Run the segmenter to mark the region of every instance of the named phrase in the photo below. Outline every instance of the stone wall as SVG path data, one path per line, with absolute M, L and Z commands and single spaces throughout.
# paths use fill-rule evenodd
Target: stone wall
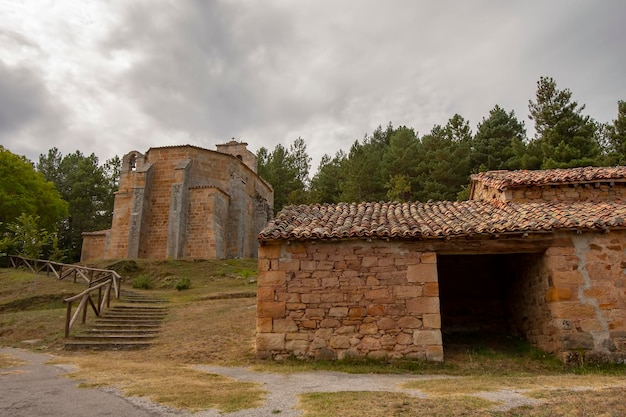
M 283 358 L 289 355 L 314 358 L 343 358 L 350 355 L 383 358 L 409 357 L 439 361 L 443 360 L 443 352 L 439 306 L 436 255 L 431 252 L 421 252 L 419 244 L 353 241 L 340 242 L 294 243 L 290 245 L 267 245 L 259 247 L 259 262 L 256 353 L 259 358 Z
M 105 255 L 105 250 L 109 235 L 109 230 L 104 230 L 106 231 L 90 232 L 83 234 L 83 243 L 81 251 L 81 259 L 103 259 Z
M 621 182 L 615 183 L 606 183 L 574 184 L 537 186 L 507 189 L 503 191 L 477 183 L 472 200 L 489 201 L 497 201 L 506 202 L 513 201 L 518 202 L 551 201 L 607 201 L 626 198 L 626 183 Z
M 549 286 L 545 295 L 552 320 L 548 325 L 553 327 L 556 334 L 555 345 L 566 361 L 581 354 L 601 360 L 607 359 L 621 361 L 626 360 L 626 231 L 614 231 L 604 234 L 593 233 L 573 234 L 561 239 L 559 245 L 546 251 L 546 266 Z
M 551 237 L 549 246 L 536 253 L 516 253 L 520 249 L 528 249 L 517 241 L 505 251 L 476 253 L 454 254 L 459 242 L 347 241 L 323 242 L 268 242 L 259 248 L 259 263 L 256 352 L 258 357 L 279 359 L 291 355 L 306 358 L 341 358 L 351 355 L 384 358 L 420 358 L 436 361 L 443 360 L 442 321 L 452 330 L 505 331 L 525 338 L 544 351 L 555 354 L 567 362 L 585 359 L 626 362 L 626 230 L 607 233 L 590 233 L 560 232 Z M 473 279 L 478 279 L 475 293 L 468 290 L 466 296 L 476 298 L 475 303 L 464 303 L 476 312 L 464 319 L 454 306 L 440 304 L 460 297 L 459 291 L 448 293 L 441 280 L 455 280 L 444 285 L 470 285 Z M 498 317 L 505 316 L 507 324 Z
M 256 163 L 255 155 L 245 149 L 245 144 L 235 142 L 224 145 L 222 149 L 239 153 L 234 155 L 208 150 L 188 145 L 156 148 L 152 148 L 144 155 L 134 151 L 124 156 L 119 190 L 116 194 L 111 232 L 107 249 L 102 249 L 105 258 L 148 258 L 155 259 L 191 257 L 212 258 L 257 257 L 257 234 L 272 216 L 273 190 L 248 164 Z

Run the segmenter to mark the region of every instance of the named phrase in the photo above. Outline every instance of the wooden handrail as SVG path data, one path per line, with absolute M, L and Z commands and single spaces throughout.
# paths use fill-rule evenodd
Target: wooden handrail
M 109 307 L 110 303 L 110 294 L 115 278 L 110 278 L 105 281 L 93 286 L 74 296 L 64 299 L 67 304 L 65 331 L 65 338 L 69 337 L 70 331 L 79 316 L 82 312 L 82 323 L 86 323 L 87 305 L 89 303 L 97 317 L 100 316 L 105 307 Z M 96 291 L 98 289 L 98 303 L 95 305 L 91 297 L 91 293 Z M 72 316 L 72 302 L 81 299 L 75 312 Z M 102 294 L 102 288 L 104 288 L 104 294 Z
M 17 268 L 24 266 L 34 273 L 37 274 L 45 271 L 48 277 L 51 273 L 60 280 L 72 275 L 75 283 L 78 277 L 85 281 L 89 288 L 74 296 L 64 299 L 67 304 L 67 308 L 65 328 L 65 338 L 69 337 L 70 330 L 78 318 L 82 312 L 82 324 L 86 322 L 87 304 L 91 306 L 96 316 L 100 316 L 105 307 L 109 308 L 111 296 L 111 290 L 113 289 L 115 298 L 119 299 L 120 295 L 120 289 L 122 277 L 114 270 L 101 269 L 61 263 L 52 261 L 26 258 L 21 256 L 9 255 L 9 260 L 12 267 Z M 98 303 L 95 304 L 90 295 L 97 290 L 98 292 Z M 72 303 L 77 300 L 80 300 L 78 307 L 72 316 Z

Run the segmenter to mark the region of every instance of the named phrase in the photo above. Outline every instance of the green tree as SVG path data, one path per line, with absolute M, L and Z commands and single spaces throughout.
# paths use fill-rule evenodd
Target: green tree
M 618 114 L 616 119 L 606 127 L 607 151 L 608 160 L 607 161 L 608 165 L 626 165 L 626 101 L 618 101 Z
M 393 131 L 389 139 L 389 144 L 386 148 L 383 155 L 381 167 L 381 176 L 386 179 L 385 186 L 387 190 L 387 197 L 392 200 L 399 201 L 410 201 L 413 197 L 413 191 L 415 187 L 416 179 L 416 171 L 419 148 L 419 141 L 414 130 L 405 126 L 401 126 Z
M 521 168 L 522 162 L 515 156 L 526 153 L 525 141 L 526 137 L 526 131 L 523 122 L 519 122 L 513 111 L 508 113 L 497 104 L 490 112 L 488 117 L 483 119 L 478 125 L 472 144 L 469 163 L 471 172 L 478 172 L 492 170 L 512 169 Z
M 329 155 L 325 154 L 321 160 L 316 173 L 311 180 L 310 191 L 310 201 L 318 203 L 337 203 L 341 201 L 342 185 L 344 181 L 343 165 L 347 157 L 345 153 L 339 150 L 332 159 Z
M 114 193 L 117 189 L 117 182 L 119 178 L 120 161 L 117 157 L 106 162 L 105 166 L 100 166 L 98 158 L 93 153 L 87 157 L 79 151 L 64 156 L 55 148 L 51 148 L 46 155 L 40 155 L 39 162 L 36 168 L 50 180 L 54 182 L 64 200 L 68 202 L 69 208 L 68 216 L 61 224 L 58 231 L 60 246 L 65 250 L 70 261 L 76 261 L 80 259 L 83 232 L 105 229 L 110 227 L 112 218 Z
M 40 219 L 38 215 L 27 214 L 23 213 L 12 223 L 7 224 L 6 231 L 2 240 L 0 240 L 0 251 L 10 253 L 15 253 L 28 258 L 35 259 L 42 258 L 44 246 L 53 246 L 56 241 L 54 233 L 51 233 L 47 230 L 39 227 Z M 52 251 L 57 248 L 51 248 Z
M 547 77 L 541 77 L 537 84 L 536 101 L 529 101 L 530 120 L 534 120 L 536 133 L 534 141 L 538 144 L 542 155 L 542 168 L 560 168 L 593 165 L 597 164 L 601 149 L 598 140 L 598 128 L 595 122 L 588 116 L 583 115 L 584 105 L 579 106 L 577 102 L 572 100 L 572 94 L 569 89 L 559 90 L 554 79 Z
M 274 187 L 274 208 L 277 212 L 287 205 L 305 203 L 308 199 L 307 191 L 308 185 L 308 177 L 310 166 L 310 158 L 306 150 L 306 144 L 302 138 L 297 138 L 287 149 L 279 143 L 270 154 L 267 149 L 263 147 L 257 152 L 258 164 L 258 174 Z
M 7 225 L 15 223 L 23 215 L 38 217 L 38 227 L 45 229 L 50 232 L 54 232 L 58 222 L 66 217 L 68 210 L 68 205 L 62 198 L 52 182 L 46 181 L 43 175 L 35 170 L 32 163 L 22 156 L 15 155 L 0 145 L 0 235 L 7 231 Z
M 387 182 L 383 175 L 382 168 L 382 160 L 385 152 L 390 143 L 390 139 L 394 131 L 393 127 L 390 123 L 384 131 L 380 125 L 370 136 L 366 136 L 362 142 L 355 141 L 350 150 L 343 166 L 344 178 L 341 200 L 348 202 L 377 201 L 386 200 L 387 191 L 385 186 Z
M 471 141 L 471 130 L 467 121 L 458 114 L 451 118 L 444 127 L 437 125 L 429 133 L 421 138 L 418 156 L 417 174 L 418 188 L 414 197 L 419 201 L 438 200 L 456 200 L 458 195 L 469 182 L 469 153 Z

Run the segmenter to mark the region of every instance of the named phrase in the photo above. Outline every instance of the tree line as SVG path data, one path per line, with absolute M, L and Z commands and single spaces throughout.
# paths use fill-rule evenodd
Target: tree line
M 412 128 L 405 126 L 394 127 L 391 123 L 354 142 L 347 152 L 340 150 L 333 156 L 326 154 L 322 158 L 315 174 L 309 179 L 310 161 L 304 140 L 299 137 L 287 148 L 279 144 L 271 152 L 265 148 L 258 150 L 259 174 L 274 186 L 276 211 L 290 204 L 374 201 L 418 201 L 467 199 L 470 174 L 490 170 L 542 169 L 587 166 L 626 165 L 626 101 L 617 102 L 617 118 L 610 123 L 599 123 L 584 113 L 585 106 L 577 103 L 569 89 L 559 89 L 555 80 L 549 77 L 541 77 L 537 83 L 536 98 L 528 102 L 529 118 L 534 122 L 535 134 L 531 139 L 527 137 L 525 126 L 514 113 L 495 105 L 477 126 L 475 134 L 471 129 L 468 121 L 458 114 L 453 115 L 444 126 L 436 125 L 427 133 L 421 136 Z
M 377 201 L 418 201 L 467 199 L 470 174 L 488 170 L 542 169 L 566 167 L 626 165 L 626 101 L 617 102 L 617 118 L 609 123 L 599 123 L 584 113 L 585 106 L 574 101 L 570 89 L 558 89 L 555 79 L 542 76 L 537 83 L 536 97 L 529 101 L 529 118 L 534 121 L 535 135 L 528 139 L 524 123 L 518 120 L 515 114 L 496 105 L 472 132 L 468 121 L 458 114 L 453 115 L 445 125 L 437 125 L 421 137 L 413 128 L 389 124 L 354 142 L 348 151 L 339 150 L 334 156 L 324 154 L 314 175 L 310 176 L 311 162 L 304 139 L 298 138 L 288 147 L 278 145 L 271 151 L 262 147 L 257 153 L 259 174 L 275 188 L 275 212 L 290 204 Z M 0 145 L 0 253 L 19 253 L 32 258 L 42 257 L 72 263 L 80 259 L 82 232 L 106 229 L 111 225 L 115 192 L 118 186 L 121 162 L 117 156 L 101 164 L 96 155 L 84 155 L 79 151 L 63 156 L 56 147 L 41 155 L 36 165 L 24 157 L 12 153 Z
M 84 155 L 79 151 L 63 156 L 56 147 L 40 155 L 38 163 L 34 164 L 23 156 L 19 156 L 0 146 L 0 252 L 23 255 L 32 258 L 43 258 L 66 262 L 79 261 L 82 244 L 82 232 L 106 229 L 110 227 L 113 211 L 114 193 L 117 189 L 121 162 L 117 156 L 101 164 L 96 154 Z

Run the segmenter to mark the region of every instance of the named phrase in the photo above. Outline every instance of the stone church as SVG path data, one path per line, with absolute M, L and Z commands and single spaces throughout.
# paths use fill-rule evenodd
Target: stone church
M 260 234 L 256 350 L 257 357 L 281 359 L 290 356 L 327 359 L 360 356 L 378 358 L 416 358 L 442 362 L 448 341 L 478 335 L 500 334 L 520 337 L 568 362 L 587 358 L 602 361 L 626 362 L 626 167 L 584 168 L 533 171 L 492 171 L 472 176 L 469 201 L 456 202 L 398 203 L 389 202 L 320 204 L 285 207 Z
M 123 159 L 118 191 L 115 196 L 112 226 L 107 230 L 83 233 L 82 262 L 94 259 L 177 259 L 184 258 L 219 259 L 257 256 L 257 234 L 273 216 L 273 188 L 257 174 L 257 160 L 255 155 L 247 149 L 247 143 L 233 141 L 218 146 L 216 151 L 189 145 L 150 148 L 145 154 L 135 151 L 128 152 Z

